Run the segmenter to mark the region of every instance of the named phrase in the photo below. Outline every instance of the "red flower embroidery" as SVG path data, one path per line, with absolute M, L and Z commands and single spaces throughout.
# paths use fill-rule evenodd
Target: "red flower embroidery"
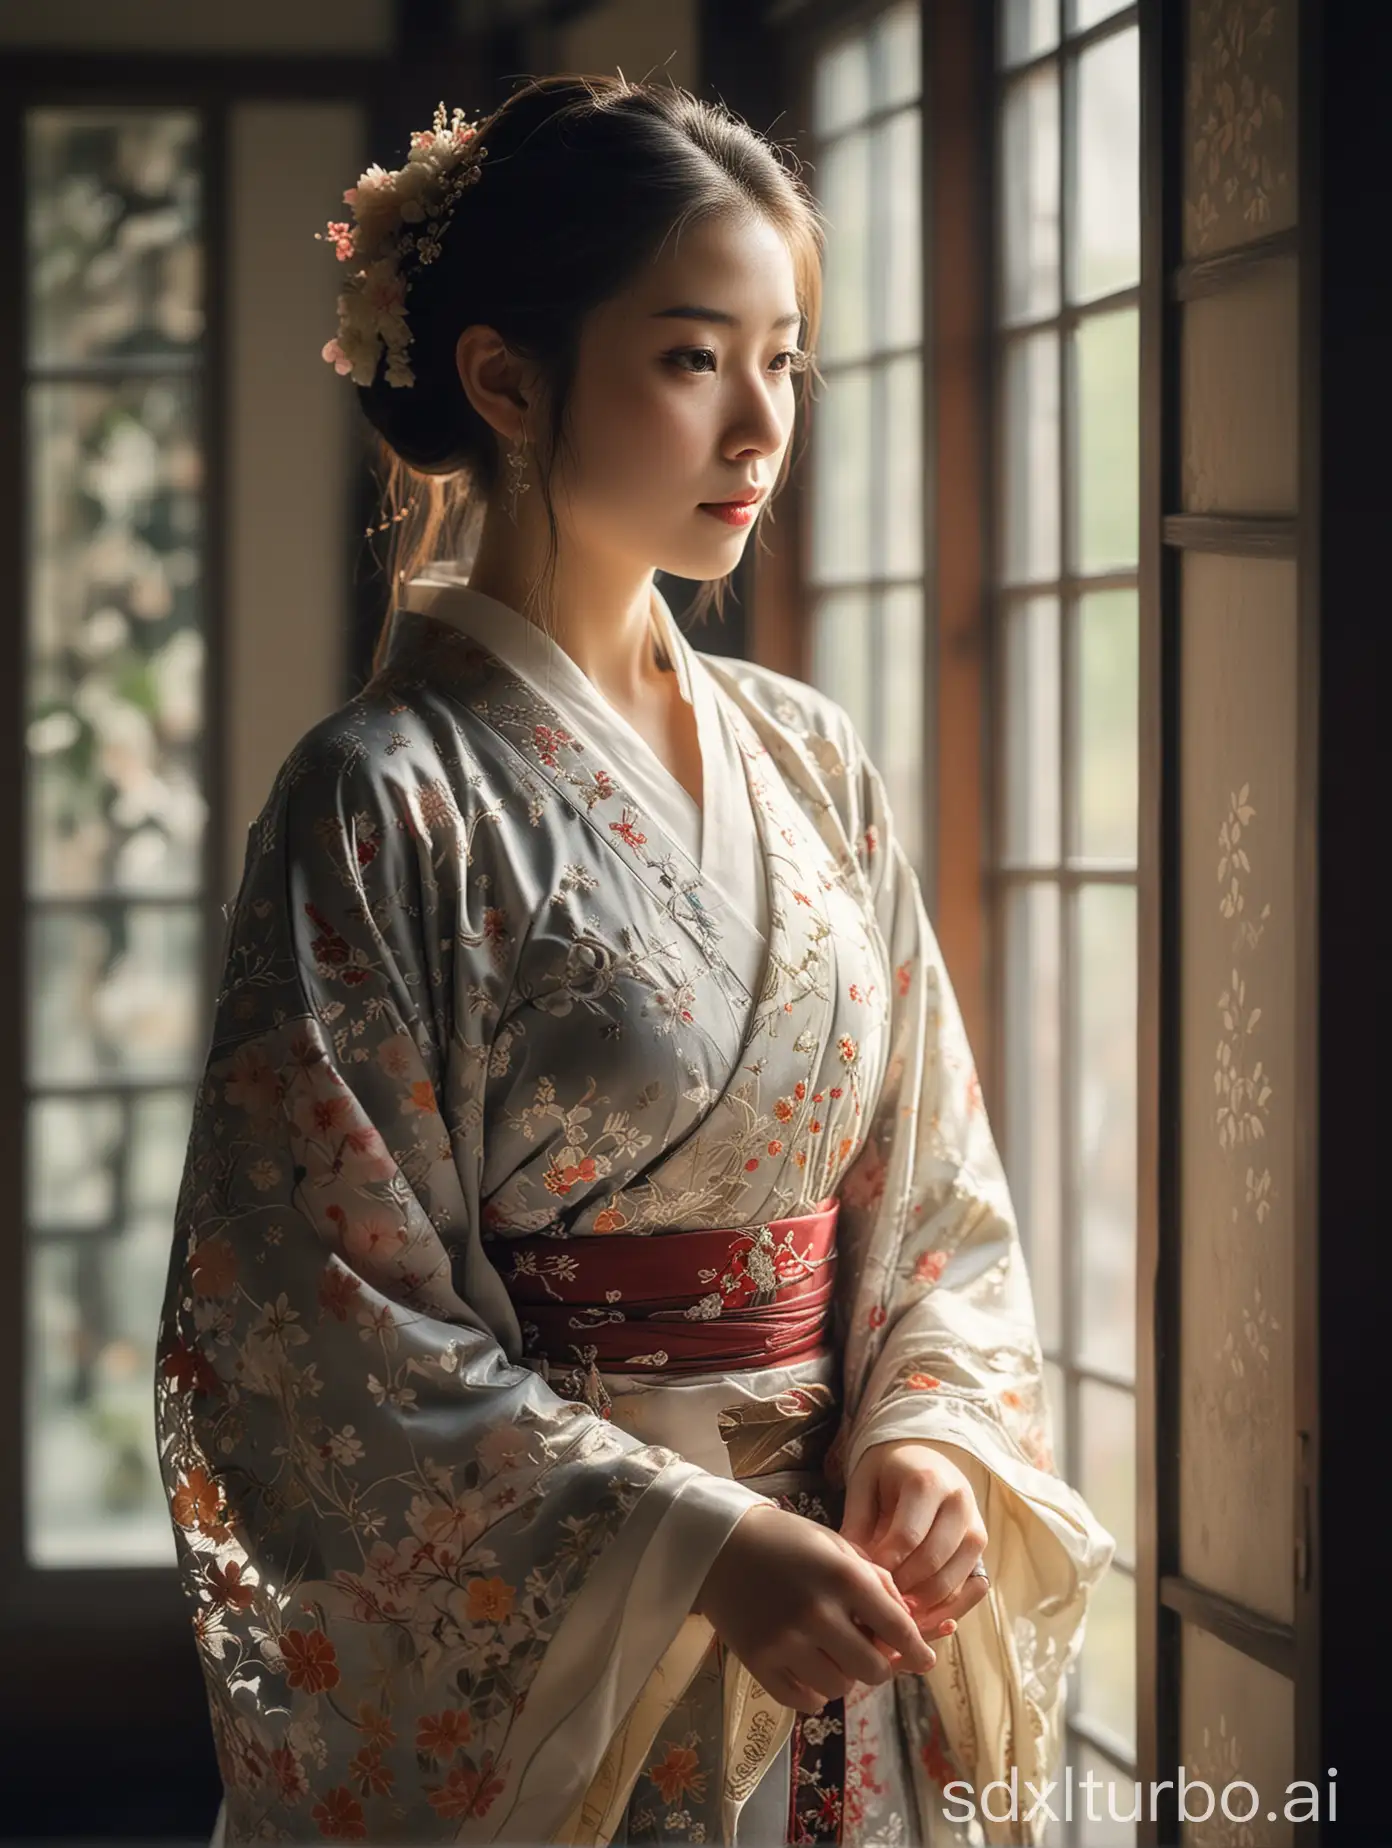
M 915 1280 L 925 1282 L 937 1282 L 945 1268 L 947 1260 L 946 1253 L 941 1251 L 930 1251 L 920 1255 L 915 1264 L 914 1273 Z
M 611 831 L 616 832 L 627 846 L 635 850 L 646 843 L 646 835 L 638 831 L 636 825 L 637 818 L 633 811 L 625 809 L 622 819 L 609 824 Z
M 693 1749 L 669 1743 L 666 1758 L 648 1767 L 647 1775 L 657 1786 L 667 1804 L 676 1804 L 688 1789 L 699 1799 L 703 1796 L 707 1773 L 698 1770 L 699 1756 Z
M 360 1840 L 366 1837 L 366 1826 L 362 1806 L 346 1786 L 337 1786 L 325 1793 L 323 1800 L 316 1804 L 312 1812 L 313 1819 L 324 1837 L 337 1840 Z
M 321 1692 L 338 1684 L 340 1677 L 334 1645 L 321 1631 L 301 1631 L 292 1629 L 283 1633 L 280 1639 L 281 1650 L 286 1664 L 288 1686 L 313 1694 Z
M 882 1305 L 875 1305 L 870 1308 L 867 1318 L 867 1324 L 870 1329 L 877 1329 L 883 1325 L 886 1319 L 886 1313 Z
M 451 1708 L 434 1715 L 423 1716 L 419 1721 L 416 1742 L 416 1751 L 441 1761 L 449 1759 L 456 1750 L 469 1742 L 472 1729 L 470 1713 L 465 1709 Z
M 355 1779 L 363 1795 L 384 1794 L 392 1788 L 395 1773 L 382 1761 L 380 1747 L 369 1745 L 361 1748 L 349 1763 L 349 1775 Z

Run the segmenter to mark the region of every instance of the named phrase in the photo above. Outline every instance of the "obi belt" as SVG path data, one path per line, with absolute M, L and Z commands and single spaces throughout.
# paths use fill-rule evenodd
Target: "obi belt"
M 831 1197 L 806 1214 L 739 1229 L 676 1230 L 643 1234 L 591 1234 L 569 1239 L 548 1234 L 486 1237 L 485 1246 L 503 1276 L 522 1328 L 524 1358 L 562 1395 L 584 1400 L 607 1413 L 608 1399 L 598 1373 L 677 1375 L 761 1368 L 806 1359 L 825 1351 L 835 1272 L 838 1201 Z

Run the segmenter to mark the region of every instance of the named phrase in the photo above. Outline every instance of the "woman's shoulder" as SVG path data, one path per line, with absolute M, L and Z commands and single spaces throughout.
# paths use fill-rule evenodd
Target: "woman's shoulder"
M 269 800 L 278 804 L 308 796 L 327 800 L 353 798 L 369 803 L 388 799 L 394 790 L 449 787 L 463 797 L 484 769 L 488 736 L 486 728 L 471 723 L 468 710 L 448 708 L 417 689 L 405 688 L 379 675 L 353 696 L 306 728 L 284 757 L 274 779 Z
M 746 701 L 782 730 L 792 733 L 812 754 L 824 772 L 833 771 L 838 763 L 844 771 L 857 764 L 863 752 L 855 724 L 844 707 L 825 691 L 806 682 L 763 665 L 741 658 L 702 654 L 702 659 Z

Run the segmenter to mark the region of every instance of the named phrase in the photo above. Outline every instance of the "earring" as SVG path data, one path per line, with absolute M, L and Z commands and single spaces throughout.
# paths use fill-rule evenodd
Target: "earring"
M 527 442 L 524 429 L 523 435 L 509 451 L 508 466 L 507 512 L 511 520 L 516 524 L 519 495 L 529 489 L 530 484 L 525 478 Z

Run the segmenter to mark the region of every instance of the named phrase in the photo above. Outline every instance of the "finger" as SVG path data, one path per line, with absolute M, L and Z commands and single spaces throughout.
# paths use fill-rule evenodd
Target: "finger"
M 881 1685 L 890 1679 L 893 1671 L 886 1660 L 892 1653 L 888 1645 L 878 1644 L 872 1633 L 860 1627 L 846 1614 L 832 1611 L 819 1623 L 813 1637 L 816 1644 L 849 1680 L 871 1686 Z
M 915 1581 L 907 1583 L 904 1571 L 895 1575 L 900 1588 L 907 1596 L 911 1592 L 925 1609 L 930 1610 L 954 1596 L 963 1585 L 982 1556 L 983 1547 L 969 1540 L 964 1540 L 953 1548 L 943 1564 L 926 1572 Z M 936 1546 L 936 1532 L 930 1538 Z
M 862 1467 L 856 1470 L 849 1483 L 840 1531 L 843 1536 L 860 1550 L 868 1543 L 878 1521 L 879 1513 L 874 1473 Z
M 815 1694 L 819 1706 L 829 1699 L 844 1697 L 852 1681 L 817 1644 L 805 1637 L 791 1642 L 781 1651 L 787 1672 Z
M 900 1655 L 908 1668 L 926 1668 L 931 1665 L 932 1652 L 904 1602 L 890 1597 L 871 1573 L 856 1577 L 846 1604 L 848 1614 L 859 1621 Z
M 942 1496 L 937 1484 L 924 1477 L 909 1475 L 900 1482 L 888 1521 L 883 1523 L 881 1531 L 872 1538 L 870 1549 L 873 1559 L 893 1573 L 911 1555 L 930 1534 Z
M 947 1596 L 932 1604 L 910 1592 L 908 1600 L 919 1624 L 924 1630 L 932 1629 L 947 1619 L 959 1620 L 989 1596 L 990 1585 L 988 1580 L 969 1573 L 960 1585 Z
M 966 1516 L 943 1506 L 926 1537 L 894 1568 L 892 1576 L 901 1594 L 914 1592 L 929 1599 L 946 1596 L 955 1586 L 957 1580 L 949 1577 L 948 1568 L 963 1553 Z M 960 1576 L 964 1576 L 976 1560 L 972 1556 Z
M 769 1694 L 783 1705 L 798 1711 L 810 1714 L 818 1713 L 825 1704 L 824 1697 L 786 1670 L 771 1671 L 761 1682 Z

